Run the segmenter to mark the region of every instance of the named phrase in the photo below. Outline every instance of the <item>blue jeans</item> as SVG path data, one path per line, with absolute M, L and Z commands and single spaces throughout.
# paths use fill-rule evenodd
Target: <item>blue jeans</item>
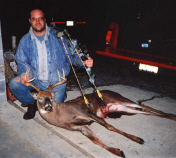
M 9 86 L 10 90 L 17 99 L 24 104 L 32 104 L 34 103 L 34 99 L 30 93 L 31 90 L 34 90 L 34 88 L 30 86 L 26 86 L 21 83 L 20 78 L 21 77 L 17 76 L 10 81 Z M 64 102 L 64 101 L 66 98 L 65 91 L 66 87 L 66 83 L 59 85 L 53 88 L 52 91 L 52 92 L 56 92 L 54 100 L 59 103 Z M 36 82 L 34 79 L 34 81 L 30 83 L 37 87 L 39 86 L 40 90 L 47 90 L 48 84 L 48 82 Z

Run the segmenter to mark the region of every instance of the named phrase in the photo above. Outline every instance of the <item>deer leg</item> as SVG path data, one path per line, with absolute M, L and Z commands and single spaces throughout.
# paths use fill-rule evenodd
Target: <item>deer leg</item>
M 128 114 L 141 114 L 150 115 L 166 118 L 174 120 L 176 120 L 176 115 L 171 114 L 167 113 L 162 112 L 164 111 L 157 110 L 153 108 L 143 105 L 140 105 L 132 103 L 124 104 L 124 105 L 113 103 L 113 104 L 111 103 L 107 104 L 107 106 L 109 108 L 106 108 L 108 112 L 124 112 Z
M 96 116 L 97 115 L 90 114 L 91 119 L 92 118 L 98 123 L 102 125 L 108 129 L 108 130 L 113 131 L 122 135 L 126 137 L 131 140 L 140 144 L 144 144 L 144 140 L 140 138 L 133 135 L 131 135 L 117 129 L 111 125 L 106 122 L 106 121 L 101 118 Z
M 174 120 L 176 120 L 176 116 L 172 114 L 165 113 L 161 111 L 148 107 L 149 108 L 139 108 L 127 106 L 125 112 L 127 112 L 129 114 L 139 114 L 150 115 L 159 117 L 166 118 Z
M 148 112 L 147 112 L 141 107 L 137 104 L 128 104 L 130 103 L 122 105 L 120 104 L 112 103 L 114 104 L 110 103 L 108 105 L 107 103 L 106 109 L 104 111 L 102 110 L 105 114 L 105 112 L 108 113 L 112 113 L 116 112 L 119 113 L 134 114 L 148 114 Z
M 161 117 L 171 119 L 176 121 L 176 115 L 168 113 L 162 112 L 164 111 L 157 110 L 148 106 L 144 105 L 139 105 L 143 108 L 143 112 L 144 111 L 148 112 L 146 111 L 150 112 L 149 115 L 152 115 Z M 155 114 L 156 113 L 158 114 Z
M 66 124 L 68 125 L 70 130 L 74 131 L 78 131 L 80 132 L 88 138 L 94 143 L 102 147 L 112 153 L 118 156 L 120 156 L 124 158 L 125 158 L 125 156 L 123 152 L 124 151 L 122 151 L 119 149 L 107 146 L 107 145 L 100 141 L 92 131 L 86 126 L 79 126 L 72 124 Z
M 110 103 L 108 104 L 107 105 L 104 111 L 102 112 L 106 111 L 108 113 L 119 112 L 117 113 L 122 112 L 129 114 L 144 114 L 147 112 L 143 111 L 143 108 L 137 104 L 133 103 L 120 104 L 118 103 Z
M 129 114 L 139 114 L 150 115 L 159 117 L 164 118 L 165 118 L 169 119 L 174 120 L 176 121 L 176 115 L 165 113 L 161 111 L 148 107 L 149 108 L 143 108 L 129 107 L 129 106 L 124 108 L 126 108 L 124 111 Z M 147 107 L 146 105 L 145 107 Z

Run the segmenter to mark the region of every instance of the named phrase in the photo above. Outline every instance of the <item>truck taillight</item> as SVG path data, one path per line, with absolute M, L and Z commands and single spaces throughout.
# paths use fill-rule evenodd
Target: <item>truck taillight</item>
M 112 31 L 107 31 L 106 40 L 106 44 L 110 45 L 111 39 Z

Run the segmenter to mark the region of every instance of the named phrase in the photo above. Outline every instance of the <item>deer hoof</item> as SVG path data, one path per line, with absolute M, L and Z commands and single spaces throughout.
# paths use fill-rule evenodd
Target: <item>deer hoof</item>
M 121 151 L 121 156 L 122 158 L 126 158 L 124 153 L 125 152 Z
M 110 152 L 114 154 L 123 158 L 125 158 L 124 152 L 117 148 L 107 147 L 106 149 Z
M 138 142 L 140 144 L 144 144 L 145 141 L 144 140 L 140 138 Z

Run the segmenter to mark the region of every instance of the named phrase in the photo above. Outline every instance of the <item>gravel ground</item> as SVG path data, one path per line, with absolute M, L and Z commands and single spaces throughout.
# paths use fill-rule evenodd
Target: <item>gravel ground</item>
M 139 71 L 137 65 L 132 65 L 134 64 L 127 61 L 99 55 L 95 55 L 91 57 L 95 60 L 94 61 L 93 71 L 96 77 L 96 82 L 95 82 L 97 87 L 101 86 L 118 85 L 118 84 L 131 86 L 145 90 L 156 92 L 164 96 L 168 96 L 174 98 L 176 98 L 176 84 L 175 80 L 176 76 L 176 71 L 167 70 L 163 69 L 159 69 L 159 73 L 158 74 L 154 74 L 149 72 L 144 72 Z M 83 89 L 86 88 L 90 87 L 86 73 L 85 74 L 82 70 L 78 71 L 78 77 L 83 88 Z M 67 90 L 71 90 L 75 88 L 78 88 L 78 84 L 77 84 L 73 74 L 70 74 L 69 78 L 68 79 Z

